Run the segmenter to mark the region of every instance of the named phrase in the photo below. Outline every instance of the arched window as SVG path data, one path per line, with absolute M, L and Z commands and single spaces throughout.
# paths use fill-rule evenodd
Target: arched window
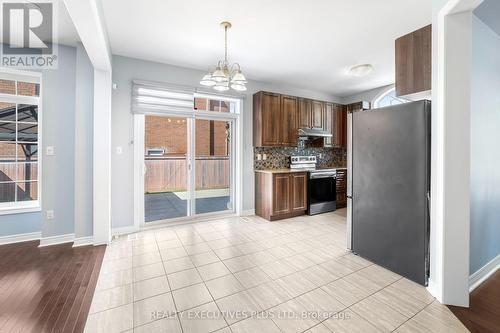
M 373 104 L 373 108 L 380 108 L 395 105 L 407 103 L 410 101 L 400 97 L 398 97 L 396 95 L 395 87 L 392 87 L 383 93 L 374 100 Z

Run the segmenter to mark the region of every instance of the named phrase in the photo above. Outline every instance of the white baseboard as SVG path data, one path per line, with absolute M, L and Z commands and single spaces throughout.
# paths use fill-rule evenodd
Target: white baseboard
M 255 209 L 251 209 L 249 210 L 243 210 L 241 214 L 241 216 L 251 216 L 255 215 Z
M 28 241 L 39 240 L 41 237 L 41 232 L 35 232 L 31 233 L 27 233 L 0 237 L 0 245 L 10 244 L 15 243 Z
M 112 236 L 116 236 L 133 233 L 137 232 L 139 230 L 134 226 L 129 226 L 125 227 L 113 228 L 111 232 L 112 234 Z
M 75 238 L 74 234 L 64 234 L 66 235 L 61 235 L 46 237 L 41 238 L 39 247 L 43 247 L 53 245 L 66 243 L 73 242 Z
M 471 292 L 484 282 L 500 268 L 500 255 L 497 256 L 469 277 L 469 291 Z
M 88 236 L 86 237 L 81 237 L 75 238 L 73 244 L 74 242 L 73 247 L 85 246 L 89 245 L 93 245 L 93 236 Z

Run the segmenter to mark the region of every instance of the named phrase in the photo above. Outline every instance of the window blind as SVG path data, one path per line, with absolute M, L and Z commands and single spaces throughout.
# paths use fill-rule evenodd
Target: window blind
M 170 86 L 163 84 L 158 84 L 141 81 L 133 81 L 132 109 L 132 113 L 137 114 L 141 114 L 153 112 L 156 113 L 194 113 L 194 90 L 187 88 L 176 86 Z

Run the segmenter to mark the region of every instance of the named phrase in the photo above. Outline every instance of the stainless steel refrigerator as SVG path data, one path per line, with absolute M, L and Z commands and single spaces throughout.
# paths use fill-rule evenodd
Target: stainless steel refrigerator
M 378 109 L 355 112 L 348 115 L 348 246 L 354 253 L 422 285 L 427 285 L 429 264 L 429 204 L 430 182 L 430 123 L 431 105 L 430 101 L 419 101 Z

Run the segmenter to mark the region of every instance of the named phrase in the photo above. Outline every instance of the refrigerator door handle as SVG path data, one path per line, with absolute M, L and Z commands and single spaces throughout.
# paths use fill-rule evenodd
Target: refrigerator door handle
M 347 249 L 351 250 L 353 249 L 352 242 L 352 237 L 353 221 L 352 217 L 353 209 L 353 204 L 352 181 L 352 154 L 353 150 L 352 143 L 352 135 L 353 115 L 351 111 L 347 115 L 347 192 L 347 236 Z

